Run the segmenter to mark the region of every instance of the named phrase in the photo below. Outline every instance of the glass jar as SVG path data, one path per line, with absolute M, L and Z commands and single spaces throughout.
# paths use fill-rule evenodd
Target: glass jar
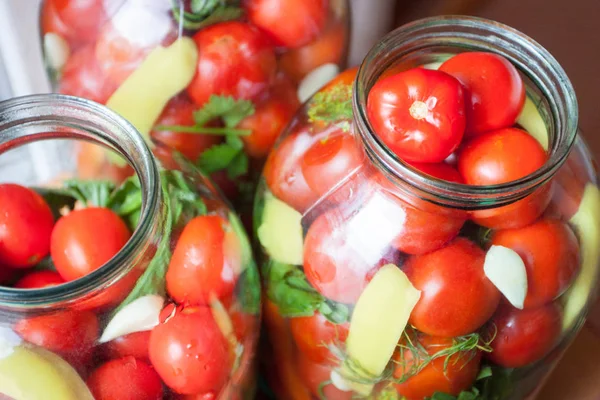
M 160 143 L 178 150 L 194 162 L 220 186 L 224 193 L 236 206 L 251 205 L 255 182 L 260 174 L 264 160 L 275 140 L 299 106 L 319 85 L 336 75 L 346 62 L 349 21 L 347 0 L 287 1 L 248 0 L 241 1 L 151 0 L 79 0 L 66 2 L 46 0 L 42 3 L 40 19 L 44 57 L 54 89 L 61 93 L 85 98 L 107 105 L 130 121 L 148 140 L 151 146 Z M 84 147 L 79 160 L 82 170 L 109 171 L 126 176 L 130 172 L 101 157 L 88 156 L 89 150 Z
M 255 233 L 261 245 L 264 300 L 263 316 L 269 339 L 264 359 L 271 383 L 279 398 L 299 400 L 322 399 L 525 399 L 532 395 L 581 326 L 597 288 L 600 228 L 600 196 L 595 165 L 577 130 L 578 110 L 574 91 L 563 69 L 545 49 L 522 33 L 498 23 L 470 17 L 442 17 L 417 21 L 391 32 L 371 50 L 359 69 L 346 71 L 311 98 L 293 120 L 267 160 L 255 204 Z M 540 168 L 520 179 L 495 185 L 473 186 L 448 180 L 434 168 L 453 171 L 456 153 L 443 164 L 412 166 L 393 153 L 375 132 L 367 110 L 367 97 L 378 79 L 418 67 L 435 69 L 455 54 L 477 51 L 502 55 L 516 67 L 526 89 L 526 99 L 515 123 L 548 159 Z
M 20 146 L 53 139 L 71 147 L 81 140 L 125 158 L 136 174 L 122 183 L 79 177 L 76 162 L 51 182 L 28 182 L 29 187 L 0 183 L 0 207 L 5 211 L 0 221 L 1 250 L 0 325 L 0 393 L 11 398 L 78 400 L 119 398 L 176 399 L 252 399 L 255 383 L 255 356 L 259 327 L 260 294 L 258 273 L 242 223 L 217 193 L 213 185 L 180 154 L 173 152 L 170 165 L 159 167 L 143 139 L 132 125 L 102 105 L 80 98 L 50 94 L 17 98 L 0 103 L 0 154 Z M 3 177 L 3 181 L 19 182 L 19 177 Z M 34 206 L 22 199 L 35 198 Z

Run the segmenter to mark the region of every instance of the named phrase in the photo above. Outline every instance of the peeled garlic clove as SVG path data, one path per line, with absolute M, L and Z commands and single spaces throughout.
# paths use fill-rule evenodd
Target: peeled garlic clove
M 304 79 L 299 84 L 297 93 L 299 101 L 303 103 L 307 100 L 320 89 L 331 80 L 337 76 L 339 72 L 339 68 L 336 64 L 328 63 L 316 68 L 306 75 Z
M 515 308 L 523 309 L 524 302 L 527 292 L 528 285 L 525 264 L 519 255 L 513 250 L 506 247 L 493 245 L 488 251 L 485 258 L 484 267 L 485 274 L 488 278 Z
M 63 37 L 55 33 L 50 32 L 45 34 L 43 40 L 44 51 L 47 62 L 50 67 L 56 71 L 60 71 L 66 63 L 70 55 L 70 47 Z
M 159 315 L 162 309 L 164 302 L 164 297 L 157 295 L 147 295 L 139 298 L 128 304 L 113 317 L 106 327 L 99 341 L 101 343 L 108 342 L 116 338 L 132 333 L 150 330 L 159 324 Z
M 330 378 L 331 382 L 338 390 L 347 392 L 352 390 L 352 389 L 351 385 L 347 382 L 345 378 L 340 375 L 336 370 L 332 370 L 330 374 Z

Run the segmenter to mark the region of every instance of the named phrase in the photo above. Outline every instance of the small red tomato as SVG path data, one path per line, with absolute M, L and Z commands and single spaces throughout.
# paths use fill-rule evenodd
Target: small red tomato
M 550 302 L 564 292 L 569 286 L 580 270 L 579 257 L 579 246 L 576 236 L 568 226 L 558 220 L 544 219 L 523 228 L 494 231 L 490 243 L 512 249 L 520 255 L 526 265 L 528 289 L 524 304 L 525 308 L 534 308 Z
M 108 18 L 107 11 L 105 8 L 105 0 L 44 0 L 40 14 L 41 32 L 44 34 L 52 32 L 59 35 L 67 41 L 72 48 L 95 40 L 100 29 Z
M 447 158 L 459 145 L 463 137 L 465 126 L 464 97 L 463 90 L 459 82 L 451 76 L 439 71 L 415 68 L 379 80 L 371 89 L 368 95 L 367 112 L 369 120 L 375 132 L 381 139 L 398 157 L 410 162 L 440 162 Z
M 241 258 L 238 238 L 228 222 L 218 215 L 196 216 L 185 227 L 178 240 L 169 264 L 166 276 L 167 292 L 178 303 L 188 305 L 208 304 L 211 294 L 220 299 L 231 294 L 241 268 Z
M 198 48 L 199 54 L 196 74 L 187 88 L 188 94 L 196 104 L 202 105 L 208 101 L 211 95 L 221 95 L 232 96 L 237 99 L 253 99 L 267 88 L 275 76 L 276 68 L 276 62 L 274 50 L 264 35 L 254 26 L 241 22 L 225 22 L 212 25 L 197 32 L 193 38 Z
M 119 252 L 126 243 L 131 235 L 128 227 L 118 215 L 108 208 L 91 207 L 72 211 L 58 220 L 51 236 L 51 256 L 58 272 L 66 281 L 71 281 L 85 276 L 103 265 Z
M 492 352 L 487 354 L 487 358 L 494 363 L 507 368 L 516 368 L 525 366 L 539 360 L 552 349 L 557 342 L 561 334 L 562 311 L 559 305 L 555 302 L 536 308 L 521 310 L 516 309 L 507 304 L 503 304 L 493 318 L 491 322 L 495 328 L 495 339 L 491 342 Z
M 150 361 L 166 385 L 176 392 L 182 394 L 190 394 L 210 392 L 217 394 L 226 382 L 232 367 L 232 359 L 228 343 L 216 324 L 209 308 L 199 307 L 178 312 L 164 323 L 160 324 L 153 329 L 150 338 Z
M 509 127 L 514 124 L 522 109 L 525 99 L 525 88 L 522 80 L 516 68 L 505 58 L 496 54 L 481 52 L 466 52 L 454 56 L 442 64 L 439 69 L 455 77 L 463 84 L 467 91 L 466 102 L 466 112 L 467 120 L 466 135 L 475 135 L 492 130 Z
M 446 337 L 460 336 L 474 332 L 479 328 L 492 316 L 498 305 L 501 296 L 499 291 L 486 276 L 483 269 L 485 254 L 477 245 L 464 238 L 457 238 L 445 247 L 430 253 L 409 258 L 402 268 L 415 288 L 421 291 L 421 296 L 411 314 L 409 321 L 419 331 L 435 336 Z
M 22 289 L 32 289 L 43 288 L 51 286 L 59 285 L 65 282 L 61 276 L 57 272 L 46 270 L 42 271 L 37 271 L 29 273 L 15 283 L 14 287 Z
M 312 394 L 318 398 L 341 400 L 350 400 L 354 397 L 351 391 L 342 391 L 332 384 L 331 379 L 331 373 L 334 367 L 328 364 L 320 364 L 315 362 L 303 354 L 298 354 L 296 362 L 299 376 L 306 387 Z M 298 399 L 304 399 L 302 396 Z
M 125 357 L 118 359 L 109 361 L 101 365 L 92 372 L 86 382 L 93 395 L 95 400 L 163 400 L 163 388 L 160 378 L 154 369 L 147 363 L 132 357 Z
M 142 331 L 133 333 L 119 337 L 105 344 L 104 347 L 105 353 L 108 358 L 113 359 L 130 356 L 140 360 L 149 360 L 149 344 L 151 331 Z
M 277 45 L 291 48 L 295 48 L 308 43 L 317 38 L 325 26 L 328 16 L 329 0 L 246 0 L 244 4 L 250 22 L 268 33 Z
M 526 132 L 516 128 L 508 128 L 494 131 L 470 140 L 459 153 L 458 160 L 458 169 L 467 184 L 481 186 L 500 184 L 517 180 L 534 172 L 544 165 L 547 159 L 547 154 L 539 143 Z
M 447 163 L 441 162 L 443 163 L 410 163 L 414 168 L 426 174 L 442 180 L 458 183 L 464 183 L 463 179 L 459 172 L 453 167 Z
M 54 219 L 51 209 L 41 196 L 31 189 L 15 184 L 0 184 L 0 263 L 12 268 L 29 268 L 37 263 L 48 254 L 50 247 L 50 237 L 54 223 Z
M 407 400 L 419 400 L 431 397 L 434 393 L 438 392 L 456 396 L 471 387 L 477 377 L 481 360 L 481 354 L 480 350 L 458 351 L 449 356 L 445 354 L 440 356 L 440 352 L 447 350 L 455 344 L 453 338 L 443 338 L 424 335 L 419 335 L 413 344 L 419 347 L 416 354 L 406 347 L 401 351 L 396 351 L 393 359 L 395 363 L 394 378 L 399 379 L 406 379 L 403 383 L 395 385 L 397 392 Z M 428 363 L 420 351 L 424 351 L 430 356 L 439 355 Z M 411 374 L 407 380 L 406 374 Z M 419 371 L 414 374 L 415 368 Z M 405 342 L 400 344 L 406 346 Z
M 316 363 L 328 365 L 335 365 L 339 364 L 339 360 L 330 350 L 328 346 L 334 345 L 339 345 L 344 343 L 348 334 L 349 323 L 335 324 L 326 319 L 321 313 L 317 312 L 313 315 L 308 317 L 299 317 L 290 319 L 290 327 L 292 335 L 302 355 Z

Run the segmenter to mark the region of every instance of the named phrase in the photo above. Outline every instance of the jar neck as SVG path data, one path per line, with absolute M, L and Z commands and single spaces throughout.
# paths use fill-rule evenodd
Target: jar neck
M 473 17 L 447 16 L 420 20 L 397 29 L 386 36 L 369 52 L 359 69 L 353 93 L 354 128 L 363 141 L 367 154 L 374 164 L 394 183 L 402 187 L 408 187 L 412 193 L 431 202 L 453 208 L 472 209 L 495 207 L 511 203 L 527 195 L 550 179 L 566 159 L 577 134 L 578 108 L 574 90 L 565 72 L 552 55 L 532 39 L 509 27 L 492 21 Z M 549 133 L 548 160 L 542 168 L 521 179 L 507 183 L 487 186 L 472 186 L 439 180 L 423 174 L 402 161 L 377 137 L 366 115 L 366 104 L 369 91 L 384 71 L 393 66 L 408 69 L 418 66 L 441 62 L 453 55 L 465 51 L 480 51 L 496 53 L 511 61 L 523 76 L 527 89 L 527 95 L 536 101 Z
M 115 282 L 125 275 L 136 263 L 140 255 L 146 252 L 159 231 L 161 219 L 155 217 L 162 211 L 161 187 L 158 167 L 149 149 L 141 136 L 131 124 L 107 108 L 91 101 L 74 97 L 55 94 L 44 94 L 11 99 L 0 103 L 0 155 L 16 147 L 44 140 L 55 139 L 82 140 L 106 147 L 124 158 L 132 166 L 139 180 L 142 194 L 142 204 L 139 222 L 130 239 L 122 249 L 102 267 L 79 279 L 54 287 L 26 291 L 0 286 L 0 307 L 11 309 L 30 309 L 55 307 L 71 303 Z

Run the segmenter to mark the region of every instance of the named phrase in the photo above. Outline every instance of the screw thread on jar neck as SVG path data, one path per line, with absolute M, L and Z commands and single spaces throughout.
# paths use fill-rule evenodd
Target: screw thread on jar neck
M 109 148 L 127 160 L 135 171 L 139 179 L 142 192 L 142 208 L 139 223 L 130 239 L 120 252 L 102 267 L 79 279 L 57 286 L 40 289 L 24 291 L 0 286 L 0 308 L 12 310 L 19 309 L 31 310 L 40 307 L 56 306 L 74 301 L 117 280 L 130 270 L 138 257 L 146 251 L 160 226 L 160 218 L 156 218 L 161 208 L 161 187 L 158 167 L 149 148 L 142 137 L 130 123 L 107 108 L 91 101 L 74 97 L 55 94 L 45 94 L 15 98 L 0 103 L 0 154 L 22 145 L 43 140 L 55 139 L 83 140 Z
M 393 182 L 415 195 L 434 203 L 453 208 L 474 209 L 495 207 L 511 203 L 527 195 L 550 179 L 566 159 L 577 134 L 578 108 L 574 90 L 564 70 L 547 50 L 527 36 L 503 24 L 479 18 L 459 16 L 448 16 L 420 20 L 399 28 L 384 37 L 368 54 L 359 69 L 353 93 L 353 102 L 355 130 L 364 143 L 367 154 L 374 164 Z M 441 62 L 452 55 L 464 51 L 479 51 L 492 52 L 503 56 L 513 63 L 524 77 L 528 95 L 539 100 L 542 115 L 545 120 L 549 134 L 548 160 L 542 168 L 519 180 L 503 184 L 487 186 L 472 186 L 439 180 L 423 174 L 403 162 L 379 140 L 368 120 L 366 113 L 367 95 L 382 73 L 392 66 L 404 66 L 408 69 L 422 65 Z

